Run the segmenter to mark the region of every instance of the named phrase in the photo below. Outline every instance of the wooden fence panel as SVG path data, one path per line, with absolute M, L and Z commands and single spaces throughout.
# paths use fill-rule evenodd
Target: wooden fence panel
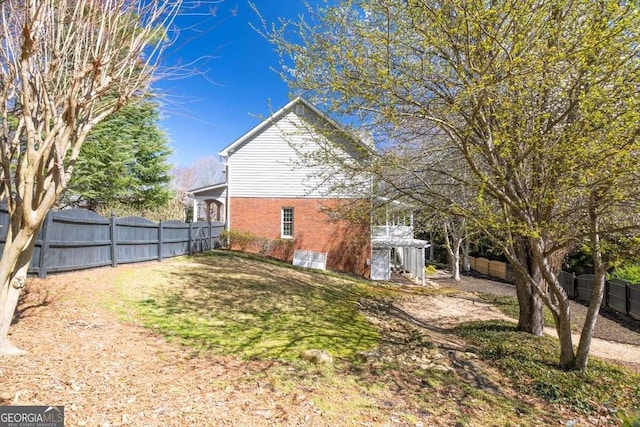
M 159 259 L 159 241 L 158 237 L 159 233 L 159 224 L 153 222 L 147 219 L 139 217 L 127 217 L 116 220 L 116 229 L 115 233 L 116 243 L 116 259 L 118 264 L 127 263 L 140 262 Z
M 621 313 L 640 320 L 640 285 L 636 286 L 630 285 L 624 280 L 613 279 L 607 282 L 603 304 Z M 576 277 L 573 273 L 561 271 L 558 276 L 559 282 L 569 298 L 585 302 L 589 302 L 592 296 L 596 277 L 592 274 L 587 274 Z M 512 269 L 509 264 L 496 261 L 490 261 L 484 258 L 480 258 L 470 257 L 470 264 L 471 268 L 481 274 L 502 279 L 512 283 L 514 282 L 514 275 Z
M 628 315 L 640 321 L 640 285 L 628 286 L 629 308 Z
M 621 313 L 628 314 L 627 309 L 627 292 L 628 282 L 618 279 L 612 279 L 607 282 L 606 297 L 606 305 Z
M 44 261 L 39 268 L 35 269 L 40 276 L 46 276 L 46 272 L 60 272 L 111 265 L 112 261 L 110 249 L 111 242 L 110 237 L 110 225 L 108 220 L 92 211 L 75 209 L 56 211 L 50 213 L 40 234 Z M 34 254 L 32 261 L 32 266 L 41 254 Z
M 499 278 L 503 280 L 507 280 L 507 264 L 503 262 L 497 261 L 491 260 L 493 261 L 489 261 L 488 270 L 488 276 Z
M 75 209 L 53 211 L 48 214 L 38 236 L 28 273 L 46 277 L 47 272 L 63 272 L 126 263 L 155 260 L 203 251 L 214 247 L 224 227 L 221 222 L 188 224 L 178 221 L 171 221 L 155 223 L 141 217 L 114 218 L 105 218 L 91 211 Z M 9 216 L 5 206 L 0 204 L 0 254 L 5 244 L 9 222 Z
M 189 224 L 179 221 L 172 220 L 170 221 L 163 222 L 163 233 L 162 256 L 164 258 L 189 254 Z
M 592 274 L 584 274 L 576 277 L 576 294 L 575 299 L 582 301 L 590 301 L 593 292 L 595 281 L 595 276 Z
M 202 252 L 211 249 L 209 246 L 209 234 L 210 230 L 208 222 L 200 221 L 191 224 L 191 243 L 190 241 L 191 249 L 191 253 Z
M 489 274 L 489 260 L 485 258 L 476 258 L 475 266 L 476 272 L 477 270 L 480 274 L 487 275 Z

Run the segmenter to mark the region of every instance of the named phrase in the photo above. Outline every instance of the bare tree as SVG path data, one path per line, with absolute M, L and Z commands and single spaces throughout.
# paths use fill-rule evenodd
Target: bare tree
M 8 331 L 21 289 L 25 286 L 26 274 L 37 236 L 46 214 L 67 186 L 84 140 L 93 127 L 133 98 L 144 94 L 158 73 L 159 58 L 171 41 L 168 30 L 181 6 L 181 0 L 139 1 L 115 0 L 6 0 L 0 4 L 0 95 L 2 102 L 0 109 L 2 182 L 0 197 L 6 204 L 10 215 L 10 222 L 0 264 L 0 356 L 21 353 L 8 339 Z
M 226 180 L 224 168 L 216 156 L 207 156 L 197 160 L 196 162 L 188 166 L 175 166 L 171 172 L 172 178 L 172 184 L 178 201 L 184 205 L 186 210 L 190 203 L 189 191 L 195 189 L 223 182 Z M 211 209 L 210 205 L 207 209 Z

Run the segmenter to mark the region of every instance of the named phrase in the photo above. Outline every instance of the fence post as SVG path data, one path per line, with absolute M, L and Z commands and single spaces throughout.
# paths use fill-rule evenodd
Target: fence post
M 117 263 L 116 254 L 117 253 L 116 230 L 117 223 L 115 214 L 112 211 L 110 219 L 110 233 L 111 247 L 112 267 L 117 267 Z
M 42 245 L 41 245 L 38 263 L 38 277 L 43 278 L 47 278 L 46 253 L 49 248 L 50 239 L 49 238 L 49 231 L 53 218 L 53 212 L 49 211 L 46 216 L 43 226 L 42 231 Z
M 212 250 L 213 248 L 213 236 L 212 238 L 213 230 L 213 226 L 211 221 L 209 221 L 209 250 Z
M 188 236 L 189 243 L 188 244 L 188 254 L 191 255 L 193 254 L 192 239 L 193 223 L 189 223 Z
M 604 297 L 605 303 L 605 307 L 609 307 L 609 282 L 607 279 L 605 282 L 605 293 Z
M 625 286 L 625 315 L 628 317 L 631 309 L 631 300 L 630 285 L 627 283 Z
M 158 261 L 162 261 L 163 257 L 163 221 L 161 220 L 159 221 L 158 234 Z

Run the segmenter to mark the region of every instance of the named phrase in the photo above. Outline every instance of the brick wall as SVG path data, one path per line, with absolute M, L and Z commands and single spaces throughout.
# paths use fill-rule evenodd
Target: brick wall
M 294 208 L 294 247 L 298 249 L 328 253 L 327 262 L 328 268 L 369 277 L 369 269 L 366 262 L 370 257 L 370 232 L 369 223 L 353 224 L 343 220 L 330 219 L 329 211 L 344 200 L 268 198 L 244 198 L 232 197 L 230 201 L 231 229 L 249 231 L 257 236 L 277 239 L 281 237 L 281 208 Z

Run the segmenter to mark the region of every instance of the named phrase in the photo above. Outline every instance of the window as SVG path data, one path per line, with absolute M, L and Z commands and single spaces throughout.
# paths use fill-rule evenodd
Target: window
M 293 208 L 282 208 L 282 218 L 281 237 L 286 238 L 293 238 Z

